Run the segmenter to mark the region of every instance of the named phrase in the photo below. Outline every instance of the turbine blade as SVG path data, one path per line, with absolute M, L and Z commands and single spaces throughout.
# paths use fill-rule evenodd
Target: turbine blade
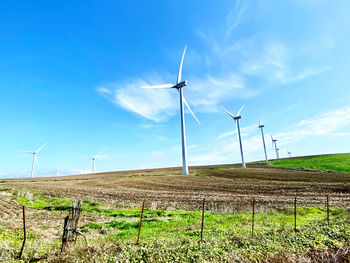
M 32 154 L 34 152 L 22 150 L 15 150 L 18 152 L 31 153 Z
M 236 117 L 225 108 L 222 106 L 221 107 L 223 110 L 224 111 L 230 116 L 233 118 L 234 118 Z
M 188 109 L 192 115 L 199 124 L 202 124 L 200 122 L 191 109 L 184 96 L 183 95 L 183 100 Z
M 48 143 L 44 143 L 46 144 L 43 144 L 40 148 L 35 151 L 35 153 L 37 153 Z
M 243 104 L 239 110 L 236 115 L 237 117 L 240 116 L 241 111 L 242 111 L 245 106 L 245 104 Z
M 160 85 L 146 86 L 144 86 L 140 88 L 147 89 L 154 89 L 152 88 L 157 89 L 166 89 L 171 88 L 175 85 L 171 84 L 164 84 Z
M 38 167 L 40 168 L 40 165 L 36 156 L 36 154 L 34 158 L 35 158 L 35 161 Z
M 183 52 L 181 61 L 179 70 L 177 78 L 177 83 L 178 85 L 181 81 L 182 73 L 182 67 L 185 53 L 187 48 L 187 43 L 186 45 Z

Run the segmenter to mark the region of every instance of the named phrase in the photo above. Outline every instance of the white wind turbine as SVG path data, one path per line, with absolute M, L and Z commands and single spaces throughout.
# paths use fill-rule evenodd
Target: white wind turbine
M 221 106 L 224 111 L 230 116 L 234 119 L 235 123 L 236 123 L 238 136 L 240 147 L 241 156 L 242 166 L 243 168 L 247 168 L 246 167 L 244 159 L 242 143 L 241 138 L 240 130 L 239 119 L 241 119 L 241 115 L 240 114 L 245 105 L 242 105 L 242 106 L 237 113 L 236 116 L 231 113 L 226 109 L 222 106 Z
M 35 162 L 40 169 L 39 161 L 38 163 L 37 155 L 41 150 L 47 143 L 44 144 L 34 152 L 21 150 L 16 150 L 19 152 L 23 152 L 31 154 L 33 154 L 33 161 L 32 166 L 31 177 L 34 177 L 35 164 Z
M 270 134 L 272 142 L 272 146 L 274 146 L 276 154 L 276 158 L 279 159 L 279 150 L 277 146 L 277 139 L 274 139 L 271 134 Z
M 264 132 L 263 131 L 264 126 L 265 125 L 261 124 L 261 120 L 259 120 L 259 124 L 258 128 L 260 128 L 262 137 L 263 144 L 265 156 L 266 163 L 268 160 L 266 148 L 264 136 Z
M 100 155 L 100 152 L 99 154 L 89 157 L 85 157 L 92 160 L 93 161 L 92 168 L 92 173 L 95 173 L 96 168 L 95 164 L 95 160 L 98 159 L 104 158 L 106 156 Z
M 61 167 L 61 166 L 58 168 L 56 168 L 56 175 L 55 173 L 56 177 L 59 176 L 59 172 L 62 170 Z
M 19 178 L 20 176 L 25 170 L 23 170 L 15 172 L 16 176 L 16 178 Z
M 291 153 L 287 147 L 287 153 L 289 158 L 291 158 Z
M 189 174 L 188 168 L 187 157 L 186 140 L 185 125 L 184 108 L 184 104 L 185 104 L 189 111 L 198 123 L 200 123 L 196 116 L 194 114 L 183 95 L 183 91 L 182 88 L 186 86 L 188 82 L 186 81 L 181 81 L 182 72 L 182 68 L 184 57 L 187 47 L 187 45 L 186 45 L 183 52 L 179 70 L 177 78 L 176 84 L 167 84 L 152 86 L 145 86 L 141 88 L 148 88 L 169 89 L 176 89 L 179 91 L 180 99 L 180 103 L 181 125 L 182 147 L 183 172 L 184 176 Z

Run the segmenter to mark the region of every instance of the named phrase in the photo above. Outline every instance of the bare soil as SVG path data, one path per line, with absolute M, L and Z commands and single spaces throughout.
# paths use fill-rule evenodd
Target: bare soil
M 171 168 L 138 170 L 58 177 L 11 179 L 0 184 L 0 188 L 7 188 L 37 190 L 46 195 L 57 197 L 67 197 L 95 201 L 116 206 L 132 207 L 139 206 L 143 199 L 147 200 L 146 206 L 161 209 L 199 209 L 201 205 L 198 201 L 205 197 L 209 209 L 223 212 L 241 208 L 251 203 L 252 198 L 255 197 L 261 206 L 276 206 L 292 204 L 295 195 L 297 195 L 299 205 L 321 206 L 325 204 L 325 196 L 329 194 L 332 206 L 350 206 L 350 174 L 331 172 L 294 170 L 270 167 L 264 163 L 248 164 L 248 169 L 242 169 L 237 165 L 226 165 L 190 167 L 191 176 L 181 176 L 181 168 L 177 167 Z

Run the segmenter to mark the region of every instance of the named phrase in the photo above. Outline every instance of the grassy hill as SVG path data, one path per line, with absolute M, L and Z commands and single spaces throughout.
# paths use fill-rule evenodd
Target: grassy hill
M 288 168 L 295 169 L 314 170 L 323 171 L 332 171 L 339 172 L 350 173 L 350 153 L 340 154 L 325 155 L 294 158 L 270 161 L 270 165 L 278 167 Z

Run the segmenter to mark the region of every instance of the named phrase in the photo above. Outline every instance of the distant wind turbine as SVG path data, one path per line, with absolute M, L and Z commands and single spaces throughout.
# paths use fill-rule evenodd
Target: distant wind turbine
M 62 170 L 61 167 L 61 166 L 58 168 L 56 168 L 56 177 L 59 176 L 59 172 Z
M 31 154 L 33 154 L 33 161 L 32 166 L 31 177 L 35 177 L 34 176 L 35 162 L 40 169 L 39 161 L 38 163 L 37 155 L 47 143 L 46 143 L 44 144 L 34 152 L 21 150 L 16 150 L 19 152 L 23 152 Z
M 289 157 L 290 159 L 291 157 L 291 153 L 287 147 L 287 153 Z
M 272 142 L 272 146 L 274 146 L 276 154 L 276 158 L 279 159 L 279 150 L 277 146 L 277 139 L 274 139 L 271 134 L 270 134 Z
M 198 123 L 200 123 L 200 122 L 195 115 L 188 104 L 184 96 L 183 97 L 183 92 L 182 88 L 186 86 L 188 82 L 185 80 L 186 81 L 181 81 L 182 71 L 183 62 L 185 54 L 187 47 L 187 45 L 186 45 L 183 52 L 179 70 L 177 78 L 176 84 L 165 84 L 153 86 L 145 86 L 141 88 L 147 88 L 168 89 L 176 89 L 179 91 L 180 99 L 180 103 L 181 125 L 182 147 L 183 174 L 188 175 L 189 173 L 188 168 L 187 157 L 186 140 L 185 125 L 184 108 L 184 104 L 185 104 L 189 111 Z
M 25 170 L 23 170 L 15 172 L 16 176 L 16 178 L 19 178 L 20 176 Z
M 244 159 L 242 143 L 241 138 L 240 130 L 239 119 L 241 119 L 241 115 L 240 114 L 243 109 L 245 105 L 242 105 L 242 106 L 237 113 L 236 116 L 231 113 L 226 109 L 222 106 L 221 106 L 224 111 L 231 117 L 233 118 L 236 124 L 237 128 L 238 137 L 240 146 L 241 157 L 242 165 L 243 168 L 247 168 L 246 167 Z
M 263 131 L 264 126 L 265 125 L 261 124 L 261 120 L 259 120 L 259 124 L 258 128 L 260 128 L 262 137 L 263 144 L 265 156 L 266 163 L 268 160 L 266 148 L 264 136 L 264 132 Z
M 99 154 L 89 157 L 85 157 L 92 160 L 93 162 L 92 169 L 92 173 L 95 173 L 96 168 L 95 164 L 95 160 L 98 159 L 105 158 L 105 157 L 104 155 L 100 155 L 100 152 Z

